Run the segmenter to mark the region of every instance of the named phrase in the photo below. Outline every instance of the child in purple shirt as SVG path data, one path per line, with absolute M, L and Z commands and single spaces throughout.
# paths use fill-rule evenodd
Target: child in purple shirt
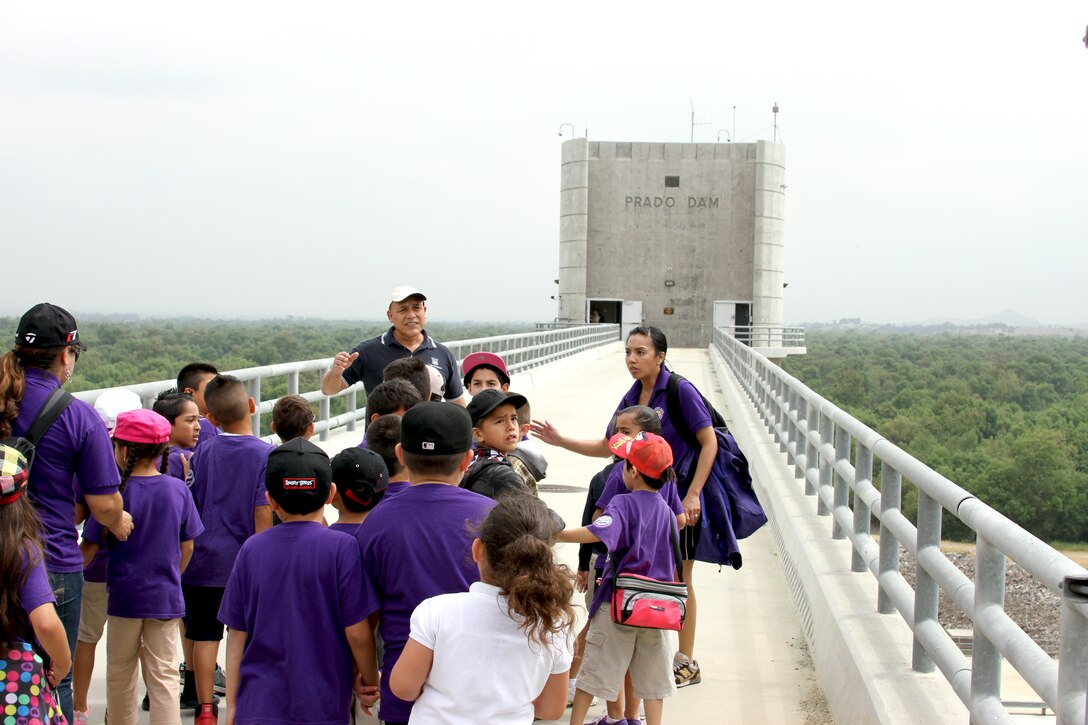
M 194 480 L 190 461 L 201 434 L 201 418 L 198 407 L 189 394 L 167 391 L 159 396 L 152 409 L 163 416 L 171 425 L 169 445 L 159 469 L 162 473 L 184 481 L 188 487 L 192 487 Z
M 386 465 L 378 453 L 364 448 L 353 447 L 344 449 L 331 460 L 332 478 L 335 488 L 331 505 L 338 510 L 338 520 L 328 528 L 347 533 L 354 536 L 369 514 L 382 500 L 388 485 L 388 473 Z
M 388 483 L 383 497 L 384 501 L 409 487 L 408 473 L 403 463 L 397 458 L 396 449 L 400 442 L 401 434 L 401 415 L 395 414 L 387 414 L 374 419 L 369 425 L 366 431 L 364 440 L 367 444 L 366 448 L 379 454 L 386 465 L 388 473 Z
M 193 496 L 206 532 L 197 540 L 192 560 L 182 579 L 186 610 L 186 637 L 194 642 L 192 661 L 187 664 L 195 671 L 196 696 L 199 703 L 196 725 L 211 725 L 215 721 L 217 710 L 213 704 L 215 660 L 224 627 L 217 617 L 224 590 L 238 552 L 245 541 L 255 533 L 270 527 L 272 517 L 265 494 L 265 467 L 271 446 L 252 435 L 251 419 L 256 407 L 241 381 L 232 376 L 218 375 L 205 385 L 203 394 L 211 420 L 222 433 L 200 445 L 192 460 L 194 476 Z
M 635 696 L 645 700 L 646 725 L 661 725 L 664 699 L 676 692 L 671 663 L 676 643 L 670 633 L 663 630 L 627 627 L 612 621 L 608 604 L 612 596 L 614 571 L 634 574 L 672 582 L 677 574 L 671 533 L 675 525 L 674 515 L 658 493 L 668 479 L 674 478 L 671 449 L 665 439 L 652 433 L 640 433 L 633 437 L 618 433 L 609 440 L 609 448 L 624 461 L 624 480 L 631 493 L 615 497 L 601 515 L 587 527 L 562 531 L 559 541 L 576 543 L 603 542 L 608 549 L 611 566 L 607 567 L 592 601 L 589 613 L 591 624 L 572 708 L 571 722 L 582 722 L 594 695 L 614 702 L 620 693 L 625 672 L 630 671 Z
M 408 639 L 412 612 L 424 600 L 441 594 L 466 591 L 480 576 L 471 556 L 472 531 L 495 505 L 491 499 L 457 487 L 472 458 L 471 418 L 465 409 L 453 403 L 425 402 L 414 406 L 402 417 L 401 440 L 397 447 L 397 457 L 407 468 L 411 486 L 375 507 L 356 534 L 362 561 L 364 591 L 367 613 L 380 615 L 379 631 L 385 645 L 382 666 L 380 717 L 386 724 L 407 723 L 413 705 L 394 696 L 387 680 Z
M 136 667 L 141 664 L 147 684 L 151 716 L 154 722 L 180 724 L 178 666 L 178 625 L 184 611 L 180 577 L 193 551 L 193 540 L 204 531 L 188 488 L 181 480 L 157 472 L 170 437 L 171 425 L 162 415 L 142 409 L 119 414 L 113 438 L 116 461 L 122 472 L 121 488 L 126 508 L 136 520 L 154 523 L 135 528 L 126 542 L 111 541 L 94 520 L 88 522 L 84 534 L 86 540 L 110 547 L 107 569 L 108 601 L 107 668 L 107 710 L 111 724 L 134 725 L 137 721 Z M 93 554 L 93 546 L 86 547 L 85 554 Z
M 299 437 L 279 446 L 269 455 L 265 480 L 269 502 L 283 523 L 248 539 L 241 548 L 223 597 L 218 617 L 229 627 L 227 646 L 227 725 L 345 725 L 351 717 L 352 669 L 354 664 L 360 672 L 358 688 L 365 711 L 377 700 L 377 671 L 372 636 L 363 595 L 361 569 L 355 541 L 348 535 L 326 529 L 322 524 L 323 509 L 335 490 L 328 456 L 317 446 Z
M 4 662 L 3 672 L 22 673 L 22 677 L 6 680 L 6 702 L 15 712 L 5 712 L 30 725 L 45 725 L 60 717 L 60 708 L 54 700 L 51 688 L 70 671 L 71 659 L 66 633 L 54 607 L 55 600 L 42 557 L 38 519 L 25 494 L 28 476 L 28 467 L 25 455 L 11 446 L 0 444 L 0 533 L 0 590 L 4 607 L 0 611 L 0 642 L 7 644 L 0 653 L 0 662 Z M 40 652 L 47 654 L 48 662 L 44 662 Z

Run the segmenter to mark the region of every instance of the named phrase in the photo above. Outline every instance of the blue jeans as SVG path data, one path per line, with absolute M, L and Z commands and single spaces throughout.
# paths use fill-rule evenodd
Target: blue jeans
M 80 620 L 83 583 L 83 572 L 65 573 L 47 572 L 56 602 L 56 611 L 66 633 L 70 651 L 74 653 Z M 57 692 L 60 706 L 68 722 L 73 722 L 72 674 L 70 670 L 68 674 L 58 685 Z

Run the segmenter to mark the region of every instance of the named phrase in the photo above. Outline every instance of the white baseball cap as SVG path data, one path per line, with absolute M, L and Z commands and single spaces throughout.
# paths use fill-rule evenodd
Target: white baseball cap
M 417 289 L 411 286 L 400 286 L 393 289 L 391 296 L 391 302 L 401 302 L 411 297 L 416 296 L 425 300 L 428 298 L 424 294 Z
M 118 388 L 105 391 L 95 400 L 94 407 L 111 433 L 116 424 L 117 418 L 120 413 L 141 409 L 143 407 L 141 400 L 137 394 L 127 389 Z

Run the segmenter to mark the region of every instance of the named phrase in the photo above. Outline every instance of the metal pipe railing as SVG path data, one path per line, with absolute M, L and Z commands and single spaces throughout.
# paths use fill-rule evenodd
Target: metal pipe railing
M 278 398 L 263 400 L 262 384 L 269 379 L 286 378 L 288 394 L 300 394 L 311 403 L 319 403 L 319 412 L 314 426 L 321 440 L 326 440 L 330 431 L 343 427 L 354 432 L 358 421 L 365 416 L 365 395 L 362 384 L 358 383 L 332 396 L 326 396 L 320 390 L 320 377 L 331 368 L 332 357 L 226 371 L 245 383 L 257 406 L 252 421 L 253 435 L 260 435 L 262 416 L 270 414 Z M 621 327 L 615 324 L 594 324 L 531 332 L 445 342 L 459 362 L 469 352 L 482 351 L 493 352 L 503 357 L 509 372 L 513 374 L 619 340 Z M 123 386 L 139 395 L 145 407 L 149 408 L 160 393 L 175 386 L 175 379 Z M 318 372 L 318 388 L 304 391 L 300 389 L 300 373 Z M 75 397 L 92 404 L 106 388 L 73 393 Z M 331 414 L 330 398 L 344 398 L 347 411 L 335 416 Z M 271 442 L 279 442 L 275 435 L 264 437 Z M 361 395 L 364 405 L 358 404 Z
M 829 537 L 847 539 L 852 545 L 851 570 L 873 574 L 878 588 L 877 611 L 886 614 L 898 611 L 914 633 L 913 669 L 922 673 L 939 669 L 977 722 L 1013 722 L 1001 699 L 1001 666 L 1007 661 L 1056 714 L 1058 724 L 1085 724 L 1088 695 L 1088 572 L 945 477 L 925 465 L 813 391 L 752 348 L 763 344 L 740 339 L 735 328 L 716 328 L 713 343 L 785 453 L 788 462 L 805 481 L 805 494 L 816 498 L 815 515 L 832 517 Z M 1006 556 L 1062 598 L 1059 653 L 1057 663 L 1004 611 Z M 976 558 L 973 582 L 940 551 L 942 518 L 947 511 L 976 533 Z M 974 623 L 973 656 L 970 663 L 938 621 L 938 600 L 942 590 Z M 918 522 L 915 526 L 901 513 L 903 481 L 914 485 L 918 494 Z M 916 581 L 912 590 L 900 571 L 900 545 L 916 560 Z M 879 521 L 880 543 L 871 539 L 871 518 Z M 872 480 L 876 464 L 880 471 L 879 492 Z

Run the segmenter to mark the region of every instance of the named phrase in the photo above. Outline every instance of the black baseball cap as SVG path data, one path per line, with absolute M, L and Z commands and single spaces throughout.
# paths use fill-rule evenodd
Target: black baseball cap
M 266 468 L 265 483 L 270 497 L 286 511 L 292 514 L 308 514 L 324 506 L 331 489 L 332 474 L 330 461 L 326 453 L 316 445 L 302 438 L 295 438 L 270 451 Z
M 466 409 L 454 403 L 438 402 L 422 402 L 409 409 L 402 418 L 401 427 L 401 445 L 404 452 L 419 455 L 452 455 L 470 450 L 472 443 L 472 421 Z
M 467 407 L 468 412 L 474 425 L 500 405 L 512 404 L 516 410 L 527 403 L 525 396 L 515 393 L 506 393 L 493 388 L 488 388 L 473 396 Z
M 20 320 L 16 334 L 16 343 L 21 346 L 35 348 L 75 347 L 86 351 L 86 346 L 80 340 L 75 318 L 66 310 L 50 303 L 39 303 L 26 312 Z
M 340 495 L 350 510 L 362 512 L 371 510 L 381 499 L 388 485 L 388 471 L 385 463 L 381 456 L 375 452 L 364 448 L 352 447 L 343 450 L 332 458 L 331 465 L 332 478 Z

